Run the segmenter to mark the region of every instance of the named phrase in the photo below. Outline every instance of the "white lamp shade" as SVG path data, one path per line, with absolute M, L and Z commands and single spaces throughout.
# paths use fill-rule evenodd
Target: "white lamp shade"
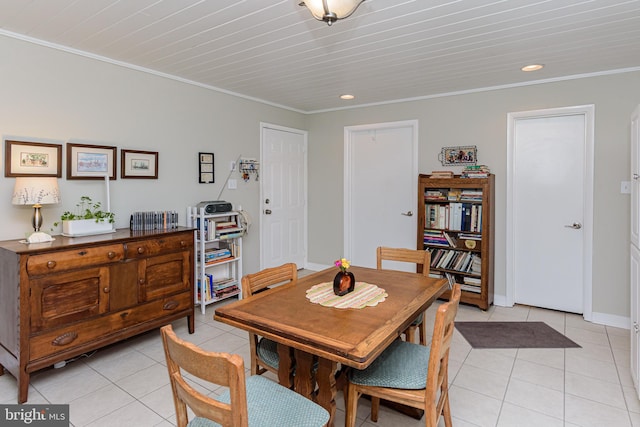
M 57 178 L 53 177 L 18 177 L 16 180 L 12 200 L 12 204 L 17 205 L 31 205 L 56 204 L 61 201 L 58 185 Z
M 316 19 L 321 20 L 327 20 L 326 16 L 329 15 L 336 17 L 333 20 L 346 18 L 351 15 L 364 0 L 304 0 L 301 4 L 305 5 Z M 326 1 L 327 9 L 326 11 L 324 5 Z

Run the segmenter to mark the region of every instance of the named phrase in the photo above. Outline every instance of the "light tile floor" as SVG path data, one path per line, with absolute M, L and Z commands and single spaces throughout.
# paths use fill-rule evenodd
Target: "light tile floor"
M 581 345 L 580 349 L 473 350 L 456 330 L 450 358 L 450 400 L 455 426 L 506 426 L 565 427 L 640 426 L 640 403 L 635 394 L 629 370 L 629 331 L 586 322 L 578 315 L 522 306 L 510 308 L 492 307 L 485 312 L 473 307 L 461 305 L 457 320 L 544 321 Z M 72 426 L 175 426 L 174 410 L 159 333 L 152 331 L 77 359 L 63 368 L 43 370 L 32 375 L 28 403 L 69 403 Z M 192 336 L 187 333 L 186 319 L 175 322 L 174 327 L 178 335 L 208 350 L 237 353 L 243 356 L 248 367 L 248 333 L 212 320 L 215 305 L 207 307 L 206 315 L 196 314 L 196 331 Z M 424 420 L 415 420 L 382 407 L 378 423 L 369 422 L 369 401 L 361 398 L 358 409 L 359 427 L 424 426 Z M 15 378 L 7 374 L 0 377 L 0 403 L 15 403 L 17 392 Z M 339 393 L 336 427 L 344 424 L 344 401 Z M 428 331 L 432 326 L 435 308 L 427 310 Z M 203 390 L 215 395 L 216 389 L 201 383 Z

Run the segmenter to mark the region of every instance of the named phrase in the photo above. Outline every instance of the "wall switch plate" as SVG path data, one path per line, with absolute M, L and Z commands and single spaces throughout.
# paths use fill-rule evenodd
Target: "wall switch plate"
M 631 192 L 631 185 L 630 181 L 622 181 L 621 184 L 620 189 L 620 193 L 623 194 L 630 194 Z
M 232 190 L 233 189 L 237 189 L 237 180 L 235 179 L 229 179 L 228 182 L 228 189 Z

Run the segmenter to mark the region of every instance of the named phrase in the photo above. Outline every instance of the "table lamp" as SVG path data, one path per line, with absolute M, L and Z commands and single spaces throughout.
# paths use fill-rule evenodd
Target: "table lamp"
M 56 204 L 60 202 L 60 197 L 57 178 L 53 177 L 18 177 L 16 179 L 12 201 L 13 205 L 33 205 L 34 211 L 32 222 L 34 229 L 34 233 L 27 238 L 28 243 L 46 242 L 54 239 L 48 234 L 40 231 L 43 220 L 40 210 L 41 206 L 45 204 Z

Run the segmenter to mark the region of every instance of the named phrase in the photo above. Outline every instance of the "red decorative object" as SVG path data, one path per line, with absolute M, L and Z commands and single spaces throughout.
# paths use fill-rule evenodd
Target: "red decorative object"
M 335 277 L 333 283 L 333 290 L 336 296 L 343 296 L 353 291 L 355 287 L 355 279 L 353 273 L 340 271 Z

